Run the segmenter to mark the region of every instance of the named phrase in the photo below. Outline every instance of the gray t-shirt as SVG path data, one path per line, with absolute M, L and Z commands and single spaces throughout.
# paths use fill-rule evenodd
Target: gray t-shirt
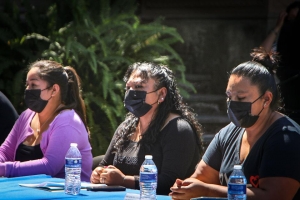
M 244 173 L 247 179 L 247 183 L 252 185 L 252 187 L 259 187 L 258 183 L 260 178 L 271 177 L 288 177 L 296 180 L 300 182 L 300 126 L 287 117 L 282 117 L 273 123 L 263 135 L 259 138 L 250 151 L 246 159 L 241 163 L 239 158 L 241 141 L 245 129 L 238 127 L 231 123 L 222 129 L 217 133 L 207 149 L 203 157 L 203 161 L 216 170 L 219 171 L 220 184 L 227 187 L 227 181 L 233 169 L 233 165 L 242 164 Z M 300 199 L 300 189 L 297 193 L 293 199 Z

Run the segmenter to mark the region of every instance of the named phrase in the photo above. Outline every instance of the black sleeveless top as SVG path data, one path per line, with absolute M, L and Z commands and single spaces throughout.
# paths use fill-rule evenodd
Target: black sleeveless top
M 21 143 L 18 147 L 16 153 L 15 161 L 19 161 L 22 162 L 32 160 L 41 159 L 43 156 L 43 154 L 40 147 L 40 144 L 33 146 L 28 146 Z

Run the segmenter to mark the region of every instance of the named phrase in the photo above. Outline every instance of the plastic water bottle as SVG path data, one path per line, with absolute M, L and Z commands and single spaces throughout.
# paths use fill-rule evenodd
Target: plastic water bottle
M 65 192 L 66 194 L 77 195 L 80 193 L 81 185 L 81 154 L 77 147 L 77 143 L 72 143 L 71 142 L 70 147 L 65 157 Z
M 140 168 L 140 199 L 143 200 L 156 200 L 156 196 L 157 180 L 157 168 L 155 164 L 152 159 L 152 155 L 147 155 L 145 156 L 145 160 L 143 163 Z
M 246 187 L 247 181 L 244 174 L 242 170 L 242 166 L 240 165 L 234 165 L 234 169 L 232 173 L 229 178 L 228 183 L 228 200 L 246 200 L 247 198 L 246 191 Z

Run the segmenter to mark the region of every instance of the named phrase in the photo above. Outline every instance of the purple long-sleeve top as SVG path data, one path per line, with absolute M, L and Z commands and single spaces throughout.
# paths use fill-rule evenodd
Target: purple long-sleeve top
M 4 142 L 0 147 L 0 176 L 13 177 L 40 174 L 46 174 L 55 177 L 64 178 L 65 176 L 64 168 L 65 162 L 65 156 L 70 146 L 70 143 L 77 143 L 82 156 L 82 164 L 81 181 L 89 181 L 92 170 L 92 159 L 91 146 L 88 138 L 88 134 L 82 121 L 74 110 L 65 110 L 60 112 L 49 125 L 49 127 L 46 131 L 42 133 L 42 138 L 40 142 L 40 147 L 44 156 L 40 159 L 23 162 L 15 161 L 16 151 L 18 147 L 26 138 L 34 133 L 33 129 L 30 127 L 30 123 L 35 113 L 29 109 L 27 109 L 22 113 Z

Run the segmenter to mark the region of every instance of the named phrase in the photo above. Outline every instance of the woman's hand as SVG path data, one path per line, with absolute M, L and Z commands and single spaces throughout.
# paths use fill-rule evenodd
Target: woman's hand
M 106 168 L 106 166 L 104 167 L 98 167 L 94 169 L 91 175 L 90 179 L 91 183 L 98 184 L 96 183 L 101 183 L 100 180 L 100 176 L 105 168 Z
M 279 32 L 280 32 L 281 29 L 284 23 L 285 17 L 286 19 L 287 14 L 284 10 L 283 12 L 281 12 L 277 20 L 277 21 L 274 31 Z
M 192 198 L 201 196 L 205 196 L 205 191 L 206 191 L 205 187 L 205 183 L 194 178 L 189 178 L 185 180 L 183 180 L 177 179 L 173 187 L 170 188 L 171 192 L 172 191 L 169 195 L 175 200 L 183 200 L 187 199 L 188 200 Z
M 109 185 L 122 185 L 125 175 L 117 168 L 112 165 L 110 165 L 103 169 L 100 175 L 100 183 L 103 183 Z

